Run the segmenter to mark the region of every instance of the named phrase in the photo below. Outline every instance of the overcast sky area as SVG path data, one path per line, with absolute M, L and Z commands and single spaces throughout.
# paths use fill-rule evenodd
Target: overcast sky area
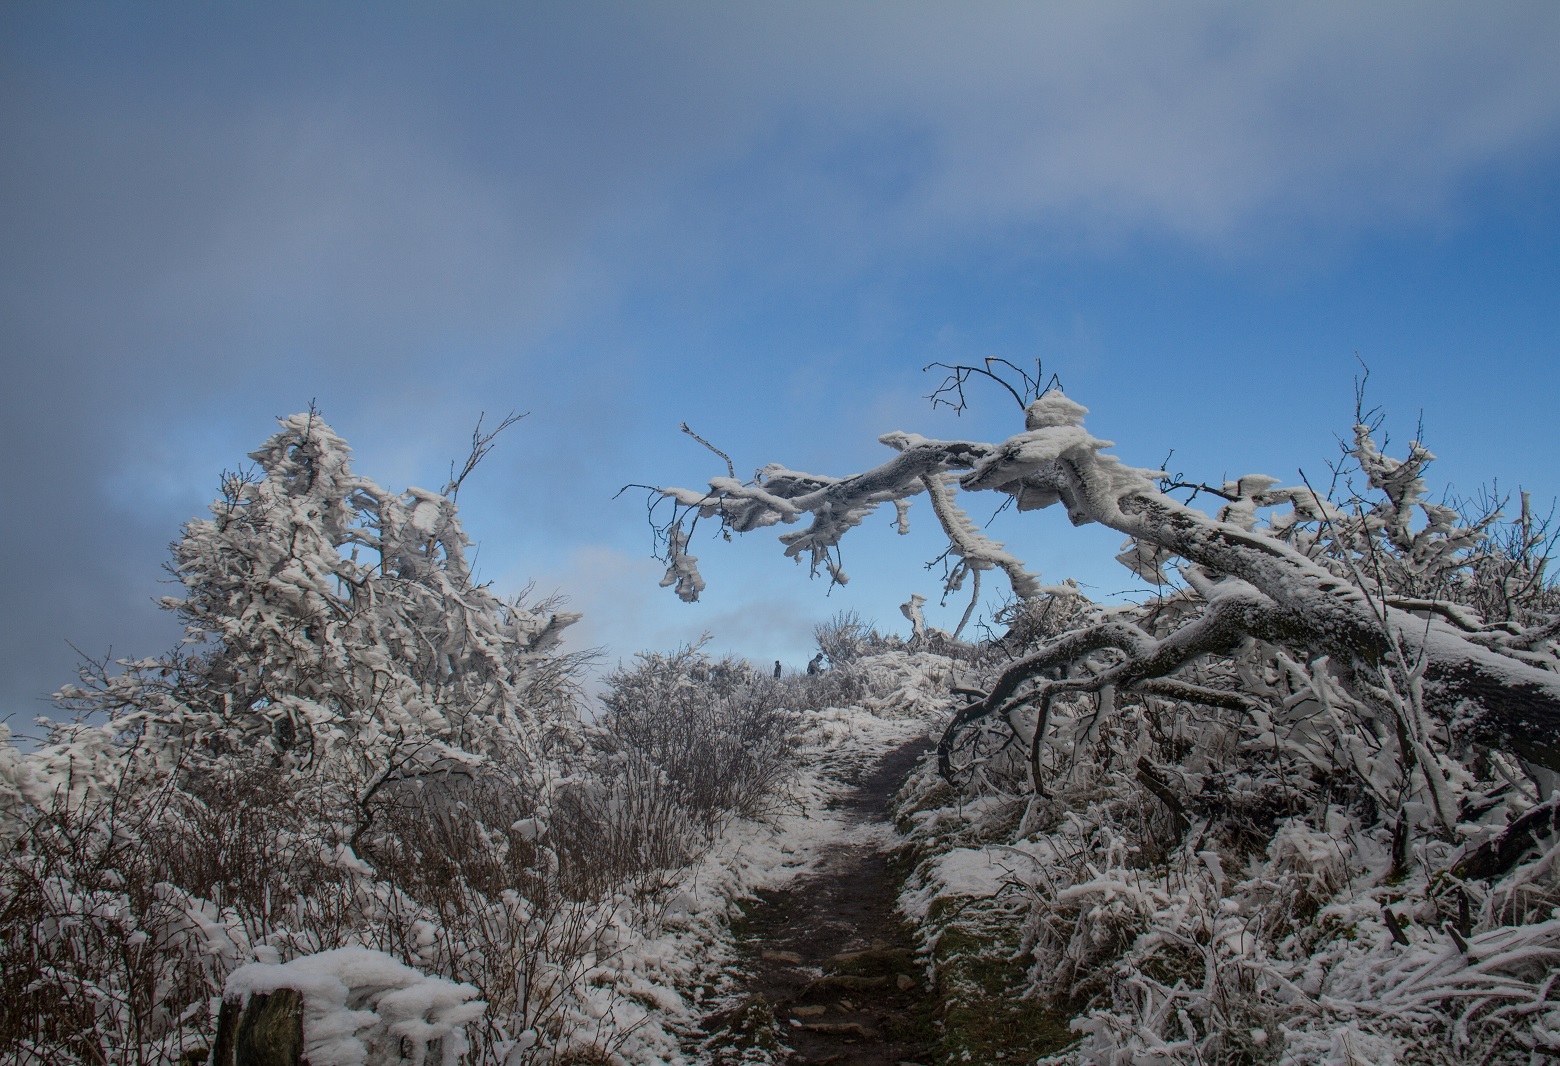
M 574 643 L 603 646 L 609 662 L 712 632 L 715 649 L 803 664 L 814 623 L 844 608 L 903 631 L 898 603 L 937 591 L 925 503 L 911 511 L 920 533 L 898 539 L 887 513 L 844 541 L 848 586 L 831 590 L 783 557 L 773 531 L 694 543 L 711 588 L 695 606 L 658 587 L 641 492 L 612 497 L 625 482 L 700 485 L 722 465 L 677 430 L 685 420 L 748 471 L 770 462 L 838 476 L 882 461 L 887 430 L 998 440 L 1023 428 L 1010 397 L 986 388 L 962 419 L 929 408 L 927 363 L 1042 359 L 1125 461 L 1207 480 L 1253 472 L 1322 478 L 1350 424 L 1360 359 L 1400 452 L 1422 418 L 1435 489 L 1528 488 L 1545 507 L 1560 491 L 1560 5 L 1552 3 L 1051 3 L 83 4 L 9 2 L 0 7 L 0 423 L 5 455 L 0 511 L 0 714 L 22 730 L 85 654 L 146 655 L 171 647 L 179 631 L 152 600 L 165 593 L 167 545 L 284 416 L 313 402 L 381 485 L 440 487 L 480 413 L 529 412 L 461 491 L 482 577 L 506 594 L 534 581 L 586 613 Z M 1104 597 L 1138 582 L 1110 559 L 1120 538 L 1045 512 L 1000 515 L 990 529 L 1049 582 L 1074 575 Z M 967 509 L 983 523 L 999 500 L 971 499 Z M 951 626 L 962 602 L 931 617 Z

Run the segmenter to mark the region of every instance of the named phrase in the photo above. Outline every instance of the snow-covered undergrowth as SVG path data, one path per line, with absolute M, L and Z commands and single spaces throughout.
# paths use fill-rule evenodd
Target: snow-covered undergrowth
M 1133 701 L 1102 722 L 1092 701 L 1053 705 L 1038 770 L 1044 795 L 1034 794 L 1033 711 L 975 736 L 959 788 L 950 788 L 929 763 L 914 776 L 899 800 L 898 823 L 918 861 L 901 901 L 936 961 L 957 954 L 1018 961 L 1011 992 L 1071 1021 L 1071 1035 L 1022 1045 L 1056 1063 L 1525 1063 L 1560 1054 L 1560 886 L 1554 816 L 1522 774 L 1492 754 L 1456 760 L 1439 751 L 1454 824 L 1438 828 L 1422 773 L 1405 773 L 1376 794 L 1345 722 L 1367 720 L 1359 707 L 1317 706 L 1317 693 L 1339 697 L 1315 676 L 1267 677 L 1290 712 L 1282 721 L 1241 719 L 1170 701 Z M 1491 862 L 1490 840 L 1507 841 L 1506 862 Z M 1510 836 L 1518 820 L 1535 827 L 1531 836 Z

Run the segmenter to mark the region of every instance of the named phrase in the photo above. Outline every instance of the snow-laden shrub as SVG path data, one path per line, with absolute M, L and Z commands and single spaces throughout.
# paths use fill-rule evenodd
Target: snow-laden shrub
M 1440 749 L 1459 792 L 1457 844 L 1440 838 L 1422 778 L 1397 787 L 1417 799 L 1386 811 L 1343 744 L 1318 764 L 1318 733 L 1290 748 L 1262 722 L 1230 744 L 1231 723 L 1191 707 L 1118 706 L 1116 733 L 1095 722 L 1095 707 L 1081 704 L 1051 708 L 1053 736 L 1040 765 L 1046 796 L 1023 795 L 1026 744 L 1001 741 L 999 728 L 965 753 L 974 760 L 957 794 L 926 770 L 901 800 L 911 840 L 927 858 L 907 897 L 918 914 L 985 913 L 929 905 L 938 895 L 989 894 L 1009 911 L 1025 898 L 1024 944 L 1031 963 L 1028 995 L 1076 1013 L 1081 1045 L 1055 1062 L 1523 1062 L 1554 1040 L 1548 1018 L 1556 1008 L 1556 843 L 1539 832 L 1510 870 L 1475 880 L 1455 872 L 1480 842 L 1535 806 L 1524 784 L 1478 782 Z M 938 857 L 952 846 L 1004 872 L 989 885 L 939 881 Z M 1018 729 L 1034 729 L 1035 719 L 1016 718 Z
M 1281 816 L 1258 847 L 1240 807 L 1187 809 L 1191 824 L 1176 827 L 1160 801 L 1117 761 L 1115 769 L 1083 763 L 1053 778 L 1048 797 L 996 794 L 978 774 L 960 796 L 924 769 L 901 798 L 901 823 L 922 861 L 907 887 L 906 908 L 921 919 L 929 945 L 947 929 L 1009 913 L 1019 916 L 1030 984 L 1013 990 L 1074 1014 L 1081 1043 L 1054 1063 L 1527 1062 L 1531 1053 L 1553 1047 L 1560 910 L 1530 911 L 1518 922 L 1500 909 L 1513 884 L 1554 886 L 1552 844 L 1488 886 L 1447 876 L 1462 849 L 1425 841 L 1412 848 L 1408 865 L 1394 874 L 1394 835 L 1337 806 L 1329 814 Z M 1191 778 L 1159 765 L 1163 778 L 1183 788 Z M 949 857 L 981 877 L 950 873 Z M 1219 809 L 1227 811 L 1232 825 L 1219 825 Z M 1487 832 L 1464 826 L 1472 841 Z
M 707 657 L 696 644 L 670 653 L 641 653 L 631 665 L 609 673 L 601 711 L 590 731 L 590 761 L 584 772 L 561 778 L 553 795 L 552 841 L 562 856 L 579 855 L 598 886 L 632 880 L 643 894 L 655 890 L 668 871 L 686 866 L 703 853 L 730 818 L 766 815 L 796 770 L 797 682 L 763 677 L 740 659 Z
M 609 674 L 599 727 L 624 750 L 634 752 L 661 773 L 691 817 L 710 827 L 733 812 L 749 817 L 758 816 L 785 778 L 794 772 L 796 713 L 793 686 L 755 673 L 746 662 L 731 658 L 711 659 L 693 645 L 668 654 L 641 653 L 633 666 Z
M 814 637 L 820 652 L 836 667 L 844 666 L 872 650 L 874 639 L 882 640 L 875 628 L 864 622 L 856 611 L 840 611 L 824 622 L 814 626 Z

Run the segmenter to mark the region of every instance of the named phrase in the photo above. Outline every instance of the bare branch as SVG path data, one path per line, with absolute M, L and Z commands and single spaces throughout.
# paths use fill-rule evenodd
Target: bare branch
M 730 457 L 707 440 L 692 430 L 686 421 L 680 423 L 680 430 L 689 436 L 725 461 L 729 477 L 735 479 L 736 475 L 733 463 Z
M 973 376 L 978 375 L 990 379 L 1010 394 L 1021 410 L 1050 390 L 1061 388 L 1060 379 L 1054 374 L 1045 379 L 1041 361 L 1036 359 L 1034 376 L 1004 358 L 989 357 L 984 360 L 984 367 L 934 362 L 922 368 L 923 372 L 936 368 L 948 371 L 948 376 L 928 398 L 934 406 L 947 406 L 959 414 L 968 408 L 968 402 L 964 392 L 964 384 Z M 1005 367 L 1019 378 L 1017 387 L 1002 374 L 992 369 L 993 365 Z
M 471 449 L 458 472 L 453 460 L 450 465 L 450 479 L 441 494 L 455 501 L 462 484 L 491 450 L 497 437 L 505 430 L 528 415 L 510 411 L 492 431 L 484 432 L 481 425 L 486 412 L 481 412 L 472 433 Z

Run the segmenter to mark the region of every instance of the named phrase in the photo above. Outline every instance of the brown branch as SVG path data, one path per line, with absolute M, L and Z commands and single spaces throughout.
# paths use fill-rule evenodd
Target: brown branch
M 1156 773 L 1154 768 L 1145 757 L 1140 757 L 1136 765 L 1136 779 L 1141 783 L 1167 807 L 1171 813 L 1178 838 L 1184 835 L 1190 828 L 1190 822 L 1186 812 L 1186 808 L 1169 784 Z
M 1400 945 L 1407 946 L 1410 942 L 1400 921 L 1388 906 L 1383 905 L 1381 909 L 1384 921 L 1394 941 Z
M 1560 798 L 1553 798 L 1531 809 L 1511 823 L 1502 831 L 1465 855 L 1452 866 L 1451 872 L 1458 878 L 1489 879 L 1503 874 L 1516 865 L 1527 851 L 1538 843 L 1539 836 L 1552 834 L 1560 830 Z
M 952 782 L 952 750 L 959 731 L 972 722 L 997 712 L 1023 685 L 1051 669 L 1072 664 L 1092 652 L 1112 647 L 1125 653 L 1126 660 L 1090 678 L 1042 682 L 1026 699 L 1051 698 L 1064 691 L 1091 692 L 1108 685 L 1125 691 L 1159 687 L 1162 694 L 1248 711 L 1261 708 L 1258 702 L 1184 682 L 1167 682 L 1166 676 L 1199 655 L 1231 649 L 1251 635 L 1270 640 L 1282 634 L 1285 618 L 1272 603 L 1249 595 L 1229 595 L 1216 599 L 1202 614 L 1159 641 L 1132 625 L 1113 621 L 1066 633 L 1003 670 L 986 697 L 962 708 L 949 723 L 938 745 L 939 774 Z
M 1266 705 L 1261 701 L 1237 691 L 1210 688 L 1173 678 L 1147 678 L 1136 683 L 1133 690 L 1140 693 L 1225 709 L 1251 713 L 1268 710 Z

